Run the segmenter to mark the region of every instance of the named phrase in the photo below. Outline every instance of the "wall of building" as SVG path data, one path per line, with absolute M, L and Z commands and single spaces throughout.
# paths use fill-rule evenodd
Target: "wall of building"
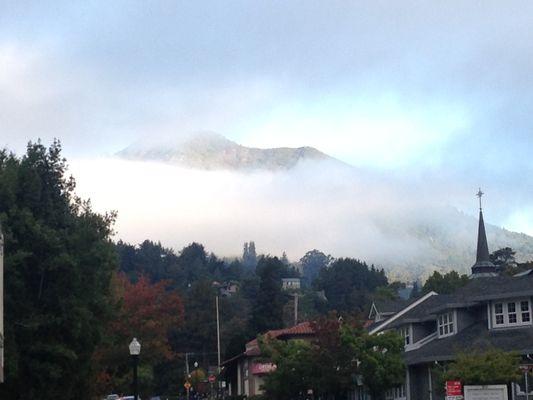
M 429 380 L 428 365 L 424 364 L 423 365 L 409 366 L 409 378 L 410 386 L 409 390 L 410 396 L 410 400 L 430 400 L 430 389 Z
M 487 319 L 486 305 L 481 306 L 473 307 L 468 308 L 460 309 L 456 309 L 457 321 L 457 326 L 458 332 L 477 322 Z
M 414 324 L 412 325 L 412 329 L 413 339 L 412 343 L 415 343 L 433 333 L 436 332 L 436 322 L 434 321 L 426 321 L 428 322 Z

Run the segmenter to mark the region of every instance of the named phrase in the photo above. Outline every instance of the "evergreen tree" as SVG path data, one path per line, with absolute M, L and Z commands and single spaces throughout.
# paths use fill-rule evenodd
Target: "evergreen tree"
M 254 332 L 261 333 L 271 329 L 280 329 L 283 325 L 283 306 L 285 302 L 285 297 L 282 291 L 282 278 L 285 276 L 286 268 L 277 257 L 264 256 L 260 259 L 257 267 L 257 271 L 259 278 L 259 289 L 254 304 L 252 314 L 252 325 Z
M 322 252 L 318 250 L 314 249 L 314 250 L 309 251 L 300 259 L 300 263 L 302 267 L 302 272 L 305 279 L 308 284 L 311 284 L 318 275 L 321 270 L 327 268 L 333 262 L 333 258 L 329 255 L 327 255 Z
M 464 274 L 460 275 L 455 271 L 451 271 L 442 275 L 436 270 L 426 281 L 422 289 L 422 293 L 427 293 L 431 291 L 434 291 L 439 294 L 450 294 L 454 292 L 459 288 L 465 285 L 469 281 L 468 276 Z
M 243 263 L 244 267 L 251 269 L 255 268 L 257 265 L 257 257 L 256 253 L 255 244 L 252 240 L 251 242 L 247 243 L 244 244 L 243 257 Z
M 101 339 L 103 327 L 110 314 L 108 298 L 111 273 L 117 266 L 116 253 L 110 238 L 114 214 L 99 215 L 91 210 L 90 202 L 80 200 L 74 193 L 75 180 L 66 176 L 66 161 L 62 158 L 60 142 L 55 141 L 48 149 L 40 143 L 30 143 L 24 156 L 19 158 L 4 151 L 0 152 L 0 216 L 5 236 L 5 346 L 6 382 L 0 386 L 0 399 L 51 399 L 64 398 L 88 399 L 93 375 L 91 359 L 95 348 Z
M 335 310 L 340 312 L 353 314 L 364 310 L 365 305 L 369 302 L 371 294 L 379 287 L 386 286 L 388 282 L 383 269 L 379 270 L 372 266 L 370 269 L 367 264 L 355 259 L 344 258 L 336 260 L 328 269 L 322 269 L 315 283 L 318 290 L 324 290 L 330 310 Z
M 282 254 L 281 261 L 285 266 L 289 266 L 290 263 L 287 256 L 285 250 Z

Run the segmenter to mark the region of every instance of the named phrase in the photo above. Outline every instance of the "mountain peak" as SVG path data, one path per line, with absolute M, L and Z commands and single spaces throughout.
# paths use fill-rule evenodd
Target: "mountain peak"
M 285 147 L 262 149 L 243 146 L 218 133 L 207 131 L 201 131 L 162 143 L 154 144 L 134 144 L 117 153 L 119 157 L 133 160 L 154 161 L 169 163 L 196 169 L 213 170 L 287 170 L 293 168 L 301 161 L 333 161 L 340 164 L 341 162 L 309 146 L 294 148 Z

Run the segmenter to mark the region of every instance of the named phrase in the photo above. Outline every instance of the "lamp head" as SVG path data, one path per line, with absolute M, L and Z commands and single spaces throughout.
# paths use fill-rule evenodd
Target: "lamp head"
M 141 346 L 140 342 L 135 338 L 133 338 L 133 339 L 129 345 L 129 349 L 130 355 L 134 356 L 138 356 L 140 354 Z

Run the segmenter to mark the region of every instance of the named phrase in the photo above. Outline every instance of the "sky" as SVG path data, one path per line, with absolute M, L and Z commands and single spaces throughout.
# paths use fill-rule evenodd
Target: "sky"
M 0 5 L 0 146 L 22 153 L 26 142 L 40 138 L 48 144 L 55 136 L 62 141 L 65 154 L 74 166 L 108 157 L 132 143 L 156 137 L 176 137 L 200 130 L 215 131 L 244 145 L 262 147 L 311 145 L 360 169 L 406 185 L 407 198 L 421 196 L 452 205 L 475 215 L 475 191 L 482 185 L 491 208 L 487 221 L 533 235 L 533 73 L 533 3 L 526 1 L 457 1 L 435 2 L 411 1 L 286 0 L 274 1 L 67 1 L 43 2 L 1 0 Z M 110 199 L 103 205 L 120 210 L 123 204 Z M 84 169 L 88 181 L 94 182 L 90 169 Z

